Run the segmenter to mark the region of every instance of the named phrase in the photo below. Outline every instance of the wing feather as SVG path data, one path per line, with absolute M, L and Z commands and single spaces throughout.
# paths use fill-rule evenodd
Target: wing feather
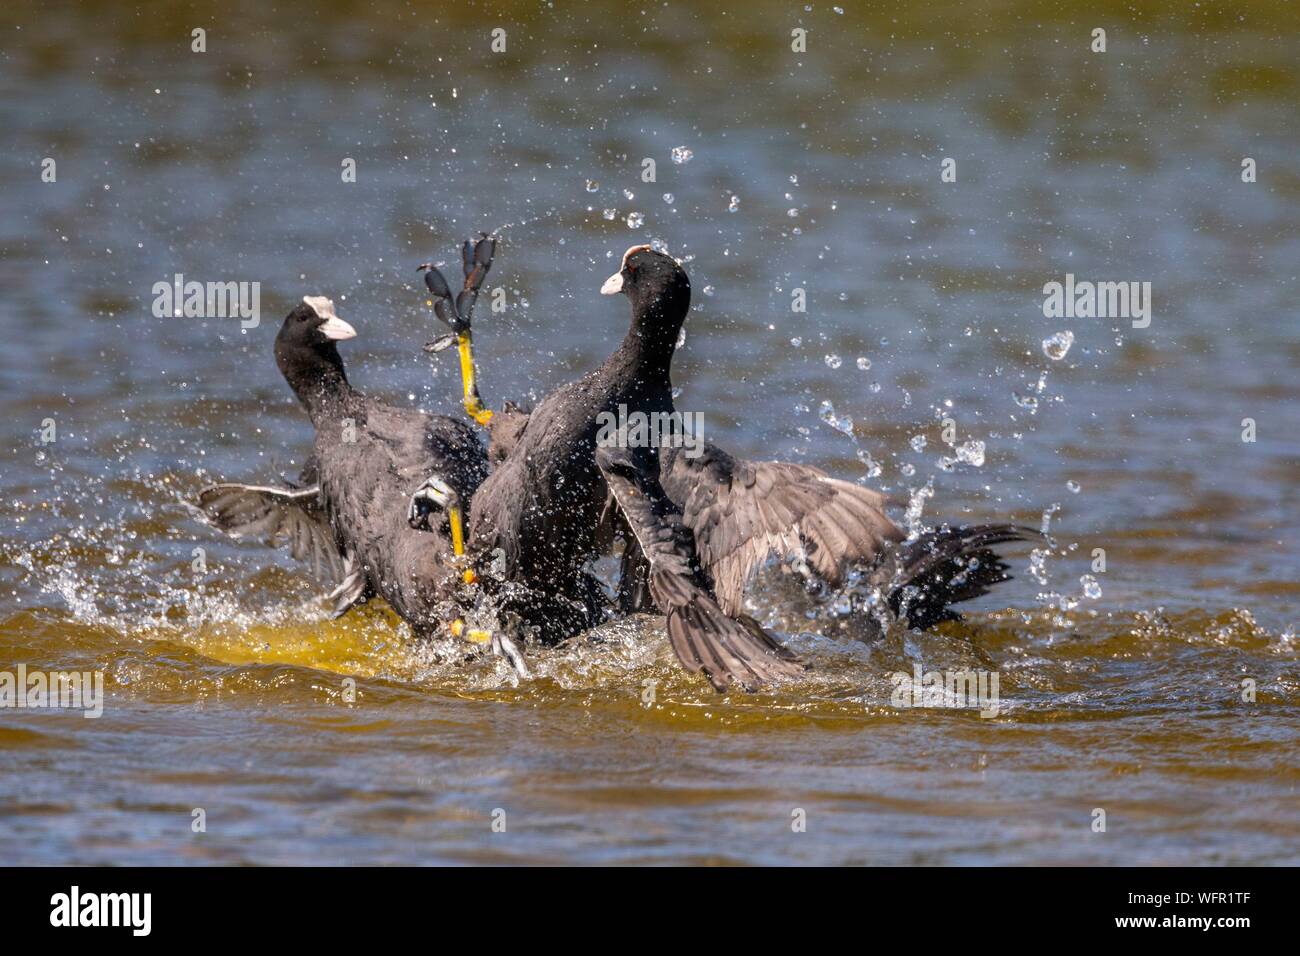
M 750 577 L 770 558 L 805 558 L 814 572 L 833 586 L 839 584 L 850 564 L 870 565 L 889 545 L 906 537 L 884 512 L 885 496 L 855 483 L 834 479 L 815 467 L 776 461 L 753 462 L 735 458 L 713 445 L 706 445 L 703 454 L 693 459 L 679 449 L 664 451 L 660 479 L 668 496 L 681 507 L 683 523 L 693 532 L 701 566 L 713 582 L 718 604 L 728 615 L 737 615 L 743 607 L 743 590 Z
M 665 493 L 651 461 L 637 459 L 626 449 L 600 448 L 597 452 L 597 463 L 644 560 L 648 563 L 648 589 L 656 605 L 666 616 L 669 641 L 680 662 L 691 672 L 703 672 L 718 691 L 727 691 L 734 683 L 751 690 L 764 682 L 801 673 L 804 665 L 750 619 L 726 614 L 714 598 L 696 560 L 694 537 L 681 521 L 681 512 Z
M 235 537 L 264 539 L 269 545 L 286 544 L 295 560 L 306 560 L 318 579 L 336 582 L 341 575 L 342 561 L 334 533 L 320 505 L 320 487 L 297 488 L 231 483 L 206 486 L 198 495 L 197 504 L 216 527 Z

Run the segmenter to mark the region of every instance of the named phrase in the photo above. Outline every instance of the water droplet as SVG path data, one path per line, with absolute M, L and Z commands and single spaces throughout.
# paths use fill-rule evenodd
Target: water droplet
M 730 198 L 728 206 L 728 211 L 732 213 L 738 211 L 740 204 L 740 198 L 733 194 Z
M 693 158 L 693 151 L 685 146 L 677 146 L 672 149 L 671 156 L 674 163 L 680 165 L 687 163 Z
M 1053 515 L 1061 509 L 1060 503 L 1054 503 L 1044 510 L 1041 521 L 1040 530 L 1042 534 L 1047 535 L 1050 531 L 1050 526 Z
M 1066 483 L 1067 489 L 1072 493 L 1079 494 L 1081 487 L 1078 482 L 1069 479 Z
M 634 200 L 635 196 L 634 192 L 629 189 L 624 189 L 623 192 L 624 198 L 630 201 Z
M 605 208 L 602 213 L 603 219 L 613 221 L 617 215 L 617 210 L 612 208 Z
M 842 359 L 836 354 L 832 353 L 825 356 L 825 364 L 832 369 L 839 369 L 842 364 Z
M 599 184 L 597 181 L 588 179 L 586 182 L 585 187 L 587 192 L 592 193 L 596 192 L 599 188 Z
M 858 357 L 856 361 L 857 368 L 862 371 L 868 371 L 872 366 L 871 361 L 866 357 Z
M 853 421 L 850 416 L 838 417 L 831 402 L 825 399 L 820 405 L 819 416 L 822 421 L 845 434 L 852 435 Z
M 1050 552 L 1045 549 L 1035 549 L 1031 551 L 1030 557 L 1029 570 L 1031 574 L 1040 585 L 1047 585 L 1046 561 Z
M 799 214 L 798 208 L 792 208 L 787 211 L 787 216 L 791 218 L 797 218 Z
M 927 444 L 927 437 L 921 433 L 912 437 L 909 441 L 912 450 L 918 453 L 922 452 L 925 448 Z
M 1080 577 L 1080 582 L 1084 596 L 1090 599 L 1095 600 L 1102 596 L 1102 590 L 1096 578 L 1090 574 L 1085 574 Z
M 956 450 L 957 460 L 975 467 L 982 467 L 985 462 L 985 442 L 977 440 L 970 440 L 958 446 Z
M 1059 361 L 1067 355 L 1074 341 L 1073 331 L 1066 330 L 1052 335 L 1042 341 L 1043 352 L 1054 361 Z
M 663 199 L 665 203 L 671 205 L 674 201 L 675 196 L 671 193 L 663 193 Z
M 702 290 L 704 295 L 710 297 L 715 294 L 715 288 L 711 285 L 705 285 Z
M 644 215 L 638 212 L 632 212 L 627 217 L 626 222 L 629 228 L 634 229 L 638 229 L 642 227 L 644 223 Z
M 905 523 L 910 536 L 920 533 L 925 529 L 920 521 L 926 499 L 932 497 L 934 493 L 932 479 L 924 486 L 912 490 L 905 514 Z
M 856 456 L 866 469 L 866 477 L 871 478 L 876 478 L 880 476 L 882 472 L 882 468 L 881 464 L 875 461 L 866 449 L 859 448 L 856 453 Z
M 1038 398 L 1032 395 L 1023 395 L 1018 392 L 1013 391 L 1013 398 L 1016 404 L 1034 414 L 1035 414 L 1038 408 Z
M 802 344 L 802 338 L 797 336 L 790 339 L 790 344 L 794 347 L 800 347 Z

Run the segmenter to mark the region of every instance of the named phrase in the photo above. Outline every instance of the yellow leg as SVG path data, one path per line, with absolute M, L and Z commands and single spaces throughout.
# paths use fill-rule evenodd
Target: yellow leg
M 463 619 L 458 618 L 449 625 L 449 629 L 454 637 L 461 637 L 473 643 L 484 644 L 491 642 L 491 632 L 480 629 L 468 628 Z
M 460 506 L 450 506 L 448 510 L 448 522 L 451 533 L 453 552 L 457 559 L 463 558 L 465 553 L 464 544 L 464 534 L 462 514 Z M 463 573 L 463 579 L 466 584 L 476 584 L 476 573 L 470 568 L 466 568 Z
M 468 414 L 481 426 L 486 426 L 491 419 L 493 414 L 491 410 L 484 407 L 478 393 L 476 381 L 476 373 L 472 353 L 471 334 L 467 331 L 457 334 L 457 341 L 464 388 L 464 406 Z
M 464 541 L 461 508 L 454 506 L 448 509 L 448 519 L 451 532 L 453 551 L 458 559 L 464 556 Z M 450 632 L 457 637 L 462 637 L 474 643 L 485 644 L 491 642 L 491 633 L 486 630 L 467 628 L 463 619 L 458 618 L 449 625 Z M 474 583 L 473 570 L 465 569 L 465 583 Z
M 464 556 L 464 539 L 461 509 L 457 506 L 453 506 L 448 509 L 448 521 L 451 533 L 453 552 L 458 558 Z

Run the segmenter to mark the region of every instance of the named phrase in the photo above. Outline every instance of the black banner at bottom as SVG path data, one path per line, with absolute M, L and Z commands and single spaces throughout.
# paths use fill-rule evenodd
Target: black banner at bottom
M 574 936 L 586 940 L 607 927 L 615 939 L 652 933 L 706 928 L 712 934 L 745 938 L 770 921 L 815 940 L 829 932 L 860 935 L 864 942 L 889 927 L 965 945 L 1037 931 L 1056 932 L 1071 940 L 1103 937 L 1186 941 L 1195 938 L 1230 944 L 1261 931 L 1270 936 L 1286 932 L 1292 922 L 1293 871 L 1257 869 L 1064 869 L 694 870 L 354 869 L 14 869 L 1 870 L 8 944 L 36 935 L 114 941 L 202 939 L 205 944 L 275 939 L 302 943 L 374 942 L 432 930 L 490 932 L 495 944 L 505 936 L 552 944 L 568 923 Z

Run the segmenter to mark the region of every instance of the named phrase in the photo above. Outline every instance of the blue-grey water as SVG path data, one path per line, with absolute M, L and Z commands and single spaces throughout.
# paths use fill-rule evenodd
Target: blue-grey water
M 322 3 L 305 10 L 259 4 L 21 5 L 0 12 L 0 670 L 103 670 L 104 715 L 0 708 L 0 860 L 21 863 L 261 863 L 615 862 L 1168 864 L 1300 862 L 1297 478 L 1300 473 L 1300 171 L 1296 12 L 1284 3 L 1097 5 L 1084 17 L 1049 2 L 835 7 L 762 1 L 740 5 Z M 454 258 L 460 239 L 483 228 L 503 238 L 488 284 L 507 307 L 476 313 L 481 386 L 488 403 L 534 399 L 599 362 L 626 329 L 626 303 L 597 295 L 629 244 L 659 240 L 687 264 L 696 299 L 674 370 L 681 410 L 703 412 L 706 437 L 741 455 L 808 462 L 845 477 L 924 504 L 919 521 L 1048 520 L 1058 546 L 1040 570 L 1015 551 L 1015 578 L 936 634 L 853 641 L 854 624 L 777 572 L 753 589 L 753 609 L 815 665 L 805 679 L 767 694 L 720 697 L 676 666 L 655 618 L 618 623 L 558 651 L 532 650 L 536 679 L 515 684 L 504 665 L 445 643 L 422 649 L 381 605 L 332 623 L 314 582 L 281 553 L 223 538 L 186 505 L 207 481 L 293 476 L 310 446 L 310 427 L 275 368 L 270 347 L 281 318 L 303 294 L 329 295 L 360 335 L 343 349 L 353 383 L 396 402 L 459 414 L 455 363 L 418 349 L 435 331 L 415 265 Z M 891 707 L 891 674 L 913 668 L 997 670 L 1001 711 Z M 154 315 L 154 283 L 188 279 L 260 283 L 260 323 Z M 1075 279 L 1151 282 L 1151 320 L 1044 316 L 1044 285 Z M 1043 340 L 1069 331 L 1065 357 L 1049 357 Z M 1089 50 L 1097 26 L 1107 29 L 1107 52 Z

